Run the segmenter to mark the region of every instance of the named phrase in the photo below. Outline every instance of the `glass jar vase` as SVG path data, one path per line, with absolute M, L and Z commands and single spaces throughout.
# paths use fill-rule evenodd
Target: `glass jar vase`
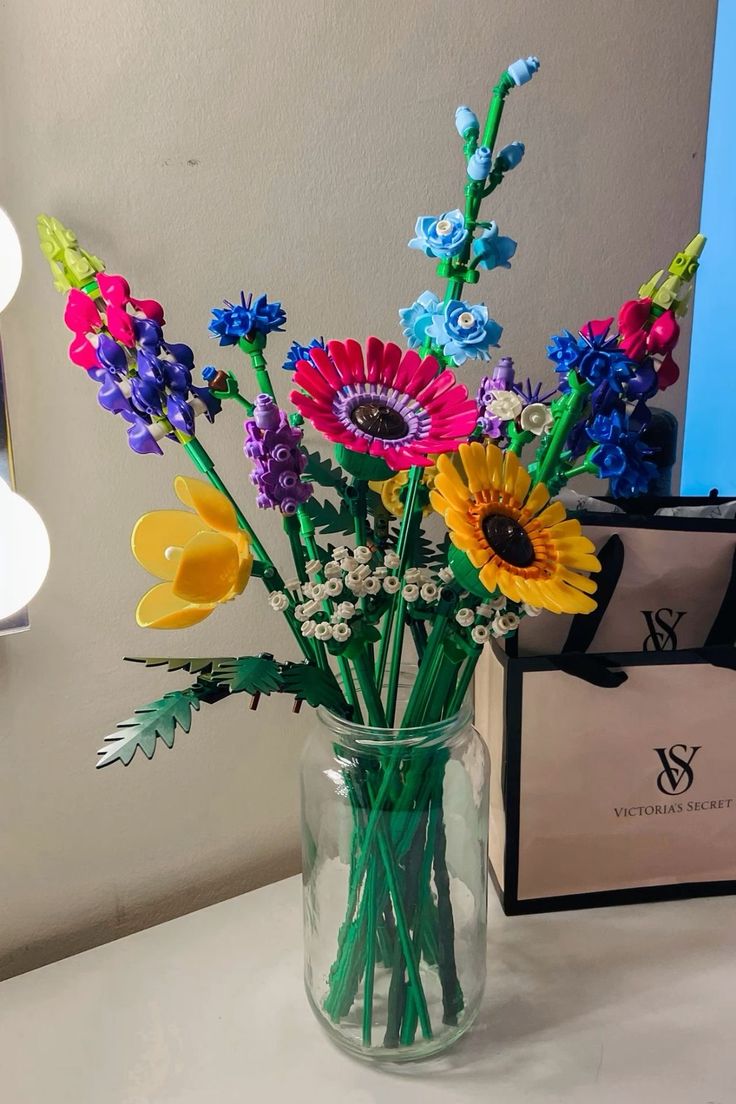
M 387 1061 L 405 1061 L 437 1055 L 468 1029 L 477 1014 L 485 983 L 489 766 L 488 750 L 470 723 L 470 710 L 465 705 L 456 716 L 416 728 L 381 729 L 353 724 L 320 709 L 302 757 L 302 796 L 305 986 L 314 1013 L 333 1040 L 354 1055 Z

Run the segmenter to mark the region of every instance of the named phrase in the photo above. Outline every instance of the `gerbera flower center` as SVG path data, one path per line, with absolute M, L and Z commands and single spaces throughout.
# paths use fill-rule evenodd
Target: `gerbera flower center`
M 481 526 L 485 537 L 492 550 L 504 561 L 514 567 L 523 568 L 531 566 L 535 559 L 534 548 L 530 539 L 523 526 L 512 518 L 499 514 L 489 514 L 482 521 Z
M 402 415 L 396 410 L 375 400 L 367 400 L 356 406 L 350 413 L 350 418 L 354 425 L 367 435 L 384 440 L 398 440 L 406 437 L 409 431 L 408 424 Z

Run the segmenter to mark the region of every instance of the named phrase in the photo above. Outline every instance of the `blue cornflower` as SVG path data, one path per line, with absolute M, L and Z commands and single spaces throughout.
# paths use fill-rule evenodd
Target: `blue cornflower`
M 491 270 L 496 267 L 511 268 L 510 260 L 515 254 L 518 243 L 509 237 L 499 235 L 497 224 L 493 221 L 473 243 L 472 250 L 475 257 L 480 257 L 479 267 Z
M 490 360 L 488 348 L 498 345 L 503 329 L 496 321 L 489 317 L 487 307 L 482 304 L 471 305 L 463 301 L 452 300 L 445 306 L 443 311 L 434 315 L 426 334 L 440 345 L 445 356 L 449 358 L 457 365 L 461 365 L 468 359 Z
M 656 466 L 645 458 L 653 452 L 644 443 L 638 433 L 630 429 L 625 413 L 614 409 L 610 414 L 598 414 L 587 427 L 587 435 L 598 445 L 588 453 L 588 460 L 597 467 L 599 476 L 610 480 L 610 490 L 615 497 L 628 497 L 645 493 L 657 472 Z
M 438 297 L 432 292 L 428 290 L 421 294 L 409 308 L 403 308 L 398 311 L 402 327 L 402 331 L 407 339 L 407 344 L 413 348 L 421 346 L 427 337 L 427 333 L 435 315 L 442 312 L 442 304 Z
M 555 388 L 547 392 L 542 393 L 542 381 L 533 386 L 528 377 L 523 385 L 514 384 L 512 388 L 515 392 L 522 400 L 525 406 L 534 404 L 547 403 L 555 394 L 558 389 Z
M 557 371 L 567 374 L 571 368 L 575 369 L 580 379 L 596 387 L 604 383 L 617 393 L 621 392 L 625 383 L 631 378 L 634 366 L 625 353 L 619 348 L 617 335 L 608 336 L 612 319 L 588 322 L 581 330 L 577 339 L 567 330 L 551 338 L 552 344 L 547 347 L 548 358 L 554 362 Z
M 312 339 L 307 346 L 294 341 L 288 351 L 284 362 L 282 368 L 288 371 L 295 371 L 297 364 L 301 360 L 311 360 L 309 349 L 319 348 L 326 351 L 326 345 L 323 337 Z
M 241 291 L 240 304 L 234 304 L 224 299 L 225 309 L 213 308 L 212 312 L 213 318 L 209 325 L 210 332 L 218 338 L 221 346 L 237 344 L 239 340 L 253 334 L 267 335 L 272 332 L 282 330 L 287 317 L 279 301 L 269 303 L 265 295 L 261 295 L 254 302 L 252 292 L 246 298 L 245 293 Z
M 431 216 L 422 216 L 416 221 L 415 231 L 416 237 L 409 242 L 409 247 L 423 251 L 426 255 L 438 258 L 447 258 L 455 256 L 461 252 L 468 236 L 468 231 L 465 226 L 463 213 L 458 209 L 442 213 L 437 219 Z

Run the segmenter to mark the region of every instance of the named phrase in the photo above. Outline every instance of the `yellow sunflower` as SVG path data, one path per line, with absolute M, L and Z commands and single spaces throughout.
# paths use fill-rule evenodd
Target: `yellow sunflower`
M 409 471 L 402 471 L 387 480 L 369 482 L 369 487 L 380 495 L 385 509 L 395 517 L 401 517 L 404 512 L 404 505 L 403 498 L 400 492 L 405 488 L 409 478 Z M 422 476 L 422 484 L 428 494 L 433 488 L 438 469 L 435 462 L 423 469 Z M 432 512 L 432 507 L 428 501 L 423 508 L 423 515 L 426 516 Z
M 596 589 L 595 581 L 580 572 L 601 570 L 592 542 L 582 535 L 580 522 L 567 518 L 564 506 L 558 501 L 550 502 L 550 495 L 542 483 L 531 489 L 531 477 L 515 454 L 501 451 L 496 445 L 473 443 L 460 445 L 459 451 L 467 481 L 463 479 L 447 455 L 439 456 L 439 471 L 431 497 L 434 508 L 443 515 L 453 543 L 479 571 L 480 583 L 491 593 L 497 590 L 512 601 L 528 603 L 558 613 L 591 612 L 597 604 L 590 596 Z
M 143 515 L 135 525 L 131 540 L 133 554 L 143 567 L 163 581 L 149 590 L 138 604 L 135 617 L 139 626 L 166 629 L 188 627 L 206 618 L 218 604 L 230 600 L 243 591 L 251 574 L 253 560 L 248 537 L 238 525 L 234 508 L 225 495 L 201 480 L 177 476 L 173 487 L 181 502 L 192 509 L 194 513 L 178 509 L 155 511 Z

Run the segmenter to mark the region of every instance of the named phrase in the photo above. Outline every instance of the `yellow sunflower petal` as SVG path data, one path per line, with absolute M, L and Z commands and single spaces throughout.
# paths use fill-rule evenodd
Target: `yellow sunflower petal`
M 476 529 L 472 522 L 470 522 L 464 514 L 451 507 L 445 512 L 445 520 L 447 525 L 452 531 L 462 533 L 470 537 L 477 538 Z
M 503 490 L 508 495 L 513 495 L 515 487 L 517 475 L 521 466 L 518 456 L 513 452 L 507 451 L 504 455 L 503 482 Z
M 452 504 L 441 494 L 439 490 L 433 490 L 430 494 L 430 502 L 436 512 L 444 518 L 445 512 L 451 508 Z
M 545 582 L 531 579 L 525 580 L 530 597 L 528 600 L 530 604 L 549 610 L 551 612 L 558 614 L 562 612 L 561 608 L 550 596 L 549 589 L 545 584 Z
M 239 529 L 234 508 L 226 496 L 209 484 L 195 478 L 176 476 L 174 483 L 174 488 L 177 495 L 182 502 L 196 511 L 199 516 L 212 528 L 224 533 L 237 533 Z
M 599 560 L 593 555 L 571 551 L 562 550 L 558 548 L 559 562 L 569 568 L 575 568 L 579 570 L 596 572 L 601 570 L 601 565 Z
M 430 495 L 438 491 L 451 503 L 457 508 L 463 510 L 467 508 L 469 500 L 469 492 L 455 472 L 455 478 L 442 473 L 435 478 L 434 485 L 434 489 Z
M 498 447 L 489 442 L 486 447 L 486 468 L 487 472 L 489 489 L 494 490 L 500 489 L 502 482 L 502 476 L 503 454 Z
M 530 518 L 542 509 L 546 505 L 549 500 L 549 493 L 543 484 L 537 484 L 532 490 L 525 504 L 522 513 L 523 518 Z
M 559 565 L 556 573 L 556 577 L 573 586 L 589 594 L 593 594 L 597 589 L 597 584 L 595 580 L 589 577 L 570 570 L 562 565 Z
M 131 545 L 134 556 L 141 565 L 152 574 L 163 580 L 172 580 L 176 573 L 179 550 L 206 528 L 199 517 L 183 510 L 173 509 L 150 512 L 142 516 L 135 525 L 131 538 Z M 169 552 L 169 557 L 165 556 L 167 550 L 177 550 Z
M 471 493 L 475 494 L 482 490 L 487 488 L 488 484 L 485 456 L 485 451 L 479 442 L 472 442 L 468 444 L 464 443 L 459 446 L 459 451 L 468 481 L 468 487 Z
M 240 565 L 237 547 L 232 540 L 223 534 L 210 531 L 202 531 L 185 546 L 179 559 L 172 587 L 174 594 L 183 600 L 193 603 L 216 603 L 225 599 L 232 591 L 238 579 Z
M 174 629 L 189 627 L 205 619 L 215 609 L 214 605 L 193 605 L 175 596 L 170 583 L 159 583 L 149 590 L 141 599 L 136 610 L 136 620 L 138 625 L 143 628 Z
M 464 549 L 468 558 L 475 568 L 479 569 L 485 565 L 492 557 L 491 549 L 474 541 L 468 542 L 468 546 Z
M 529 490 L 531 482 L 531 477 L 526 469 L 522 466 L 520 466 L 517 473 L 514 485 L 510 492 L 515 500 L 519 505 L 523 503 Z
M 561 581 L 549 583 L 549 593 L 553 600 L 559 604 L 562 611 L 571 614 L 592 612 L 596 608 L 597 604 L 594 600 L 580 590 L 568 585 Z
M 587 541 L 592 547 L 588 550 L 593 550 L 592 542 L 582 535 L 581 523 L 576 518 L 567 518 L 562 521 L 554 525 L 549 527 L 549 535 L 556 540 L 561 540 L 578 539 Z
M 502 566 L 499 565 L 497 586 L 504 595 L 511 600 L 517 602 L 523 601 L 518 587 L 517 577 Z
M 437 465 L 439 474 L 435 479 L 435 487 L 440 474 L 442 477 L 442 486 L 446 487 L 451 486 L 456 496 L 465 503 L 470 498 L 468 488 L 462 477 L 455 466 L 452 457 L 448 454 L 443 454 L 438 458 Z
M 485 588 L 491 593 L 496 589 L 498 577 L 498 569 L 496 561 L 491 561 L 484 566 L 480 571 L 479 578 Z
M 546 529 L 564 520 L 566 516 L 565 506 L 560 501 L 554 501 L 534 519 L 537 527 Z

